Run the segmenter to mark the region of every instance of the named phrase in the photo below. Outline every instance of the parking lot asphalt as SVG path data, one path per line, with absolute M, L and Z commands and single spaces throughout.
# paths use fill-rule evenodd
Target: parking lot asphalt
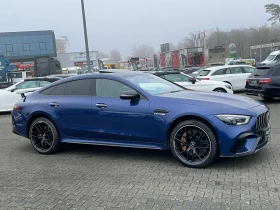
M 40 155 L 32 147 L 28 140 L 12 134 L 11 118 L 10 114 L 0 114 L 0 209 L 64 209 L 74 209 L 78 210 L 89 209 L 197 209 L 280 209 L 280 99 L 266 104 L 271 108 L 271 115 L 272 137 L 271 142 L 266 148 L 251 156 L 236 158 L 218 158 L 214 164 L 204 169 L 192 169 L 185 167 L 174 159 L 170 151 L 163 151 L 82 145 L 63 145 L 60 151 L 53 155 Z M 256 97 L 252 98 L 263 101 Z

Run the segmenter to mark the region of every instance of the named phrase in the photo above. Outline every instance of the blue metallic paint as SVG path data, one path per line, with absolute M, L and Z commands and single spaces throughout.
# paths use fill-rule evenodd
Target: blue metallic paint
M 28 137 L 28 124 L 33 117 L 37 115 L 43 115 L 52 120 L 59 132 L 62 142 L 119 146 L 134 147 L 168 150 L 168 129 L 176 119 L 186 116 L 194 116 L 203 119 L 211 125 L 215 131 L 219 140 L 220 152 L 220 156 L 233 156 L 238 154 L 233 154 L 230 150 L 241 134 L 255 132 L 255 123 L 258 116 L 268 110 L 268 107 L 258 102 L 248 98 L 224 93 L 206 93 L 191 91 L 186 91 L 155 96 L 144 91 L 136 85 L 124 79 L 124 74 L 90 74 L 86 75 L 73 77 L 58 81 L 50 85 L 43 88 L 44 89 L 63 82 L 74 80 L 78 78 L 107 78 L 116 80 L 125 83 L 145 97 L 134 104 L 127 100 L 122 100 L 118 98 L 106 98 L 91 96 L 46 96 L 42 95 L 37 91 L 27 97 L 24 103 L 21 99 L 17 104 L 21 110 L 12 112 L 14 130 L 17 134 Z M 231 114 L 248 115 L 253 116 L 247 125 L 241 125 L 237 126 L 227 125 L 216 117 L 217 114 Z M 253 138 L 247 138 L 247 145 L 246 149 L 249 151 L 253 144 L 257 141 L 257 137 Z M 168 113 L 159 115 L 154 113 L 155 109 L 169 110 Z M 60 107 L 54 108 L 49 106 L 49 103 L 54 101 L 60 103 Z M 105 103 L 109 106 L 105 108 L 98 108 L 94 105 L 98 103 Z

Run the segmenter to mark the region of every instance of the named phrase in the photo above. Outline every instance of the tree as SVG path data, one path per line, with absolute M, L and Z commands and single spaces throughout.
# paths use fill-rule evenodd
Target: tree
M 122 60 L 122 58 L 120 52 L 117 50 L 112 50 L 110 54 L 110 59 L 113 60 L 118 61 Z
M 152 58 L 155 53 L 155 51 L 153 47 L 148 45 L 142 44 L 144 45 L 141 45 L 137 47 L 133 47 L 132 51 L 132 55 L 137 57 L 144 58 Z
M 108 54 L 104 53 L 101 51 L 99 53 L 99 58 L 101 59 L 105 58 L 109 58 L 110 56 Z
M 69 40 L 67 36 L 62 36 L 58 39 L 56 39 L 56 43 L 57 53 L 66 53 L 67 49 L 68 46 L 70 45 Z
M 264 6 L 266 9 L 266 13 L 268 13 L 272 16 L 267 20 L 269 21 L 273 21 L 272 25 L 273 24 L 274 24 L 278 22 L 280 22 L 280 5 L 274 4 L 268 4 Z

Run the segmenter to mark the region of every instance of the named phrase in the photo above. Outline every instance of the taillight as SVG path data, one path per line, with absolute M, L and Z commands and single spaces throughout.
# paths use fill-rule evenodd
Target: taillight
M 19 106 L 15 104 L 13 108 L 14 111 L 19 111 L 20 109 L 20 107 Z
M 210 80 L 210 78 L 199 78 L 202 80 Z
M 272 79 L 270 78 L 264 78 L 259 80 L 259 84 L 268 84 L 272 82 Z

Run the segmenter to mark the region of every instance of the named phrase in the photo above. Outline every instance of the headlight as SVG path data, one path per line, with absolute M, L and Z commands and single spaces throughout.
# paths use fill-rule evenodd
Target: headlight
M 237 115 L 230 115 L 224 114 L 226 115 L 215 115 L 216 117 L 226 124 L 231 125 L 241 125 L 248 124 L 250 122 L 251 116 Z
M 228 89 L 232 89 L 231 85 L 226 85 L 224 86 L 228 88 Z

